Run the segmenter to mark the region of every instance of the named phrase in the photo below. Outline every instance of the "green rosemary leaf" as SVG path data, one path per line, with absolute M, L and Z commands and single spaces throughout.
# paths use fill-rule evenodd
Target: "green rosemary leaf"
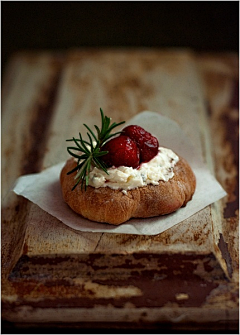
M 79 165 L 79 169 L 77 173 L 74 178 L 76 179 L 81 178 L 81 177 L 85 170 L 85 168 L 87 164 L 87 160 L 84 161 Z
M 99 157 L 107 154 L 109 152 L 107 151 L 99 151 L 101 152 L 96 152 L 95 155 L 95 157 Z
M 98 140 L 102 139 L 101 138 L 101 132 L 98 126 L 96 125 L 94 125 L 94 126 L 97 131 Z
M 71 148 L 71 150 L 76 150 L 77 151 L 84 152 L 78 147 L 69 147 L 67 148 L 68 152 Z
M 81 143 L 81 141 L 81 140 L 77 138 L 72 138 L 74 139 L 69 139 L 65 140 L 70 142 L 71 141 L 76 142 L 76 141 Z M 89 142 L 88 142 L 84 140 L 82 140 L 82 143 L 83 141 L 86 145 L 90 145 Z
M 86 175 L 86 186 L 88 186 L 89 182 L 89 176 L 91 165 L 91 160 L 89 160 L 87 164 Z
M 71 191 L 75 191 L 73 190 L 77 187 L 78 183 L 76 183 L 71 190 Z
M 106 117 L 105 118 L 105 122 L 102 126 L 102 130 L 101 135 L 105 134 L 109 128 L 109 127 L 111 120 L 110 118 Z
M 115 128 L 118 126 L 120 126 L 120 125 L 125 123 L 125 121 L 121 121 L 123 122 L 115 123 L 115 122 L 109 127 L 108 131 L 109 133 Z
M 95 157 L 94 161 L 97 168 L 101 169 L 107 174 L 109 174 L 107 170 L 107 168 L 106 164 L 102 161 L 96 158 Z
M 83 152 L 84 151 L 80 151 L 78 148 L 72 147 L 68 147 L 67 150 L 69 154 L 76 158 L 80 159 L 84 159 L 88 158 L 88 154 Z M 79 154 L 71 152 L 71 150 L 76 150 L 81 152 L 82 154 L 79 155 Z
M 75 154 L 76 153 L 71 152 L 69 148 L 67 148 L 68 153 L 74 157 L 77 158 L 79 158 L 79 155 Z
M 80 132 L 79 135 L 82 147 L 83 147 L 85 153 L 90 153 L 90 149 L 88 147 L 90 144 L 82 139 L 82 136 Z
M 106 141 L 104 141 L 105 144 L 106 142 L 107 141 L 111 138 L 116 136 L 117 135 L 123 133 L 120 131 L 118 132 L 117 132 L 108 136 Z
M 75 143 L 80 149 L 81 151 L 82 149 L 82 148 L 76 139 L 73 137 L 73 139 Z
M 72 171 L 67 172 L 67 176 L 68 175 L 78 170 L 79 168 L 79 163 L 78 165 L 71 170 Z
M 91 129 L 85 124 L 84 125 L 88 130 L 91 134 L 96 142 L 98 141 L 97 138 Z
M 91 152 L 93 152 L 94 148 L 93 141 L 89 133 L 86 134 L 88 135 L 90 142 Z
M 72 173 L 76 172 L 75 179 L 76 179 L 76 183 L 72 189 L 73 191 L 80 182 L 82 190 L 85 186 L 85 191 L 89 183 L 89 175 L 91 171 L 92 167 L 96 167 L 102 170 L 108 175 L 107 166 L 101 158 L 102 156 L 107 154 L 109 151 L 101 151 L 102 146 L 111 138 L 121 133 L 121 132 L 112 133 L 113 129 L 120 125 L 124 123 L 125 121 L 119 123 L 113 122 L 111 125 L 111 118 L 105 116 L 101 108 L 100 107 L 101 121 L 101 129 L 95 124 L 94 127 L 97 133 L 95 134 L 85 123 L 84 125 L 88 131 L 87 134 L 89 141 L 83 140 L 81 133 L 79 133 L 79 139 L 74 137 L 65 141 L 74 142 L 76 147 L 71 146 L 67 147 L 67 150 L 70 155 L 77 159 L 77 164 L 72 170 L 67 173 L 68 175 Z
M 103 127 L 105 120 L 105 118 L 102 108 L 100 108 L 101 119 L 101 123 L 102 127 Z

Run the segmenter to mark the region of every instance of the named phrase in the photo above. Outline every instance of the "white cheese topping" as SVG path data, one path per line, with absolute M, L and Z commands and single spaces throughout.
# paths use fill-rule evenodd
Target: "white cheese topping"
M 139 187 L 145 186 L 149 184 L 158 185 L 160 180 L 167 181 L 174 176 L 173 168 L 179 159 L 177 155 L 171 150 L 163 147 L 159 147 L 159 151 L 157 155 L 150 161 L 146 163 L 142 163 L 137 169 L 131 167 L 121 166 L 117 168 L 113 167 L 109 168 L 107 175 L 104 171 L 95 167 L 94 166 L 89 175 L 89 185 L 96 188 L 104 187 L 108 187 L 114 189 L 121 189 L 125 194 L 127 190 L 130 190 Z

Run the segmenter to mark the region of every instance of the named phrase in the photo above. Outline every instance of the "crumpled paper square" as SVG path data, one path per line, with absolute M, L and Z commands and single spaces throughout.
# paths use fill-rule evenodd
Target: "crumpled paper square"
M 71 208 L 63 201 L 59 177 L 61 170 L 65 162 L 60 163 L 44 170 L 40 173 L 22 176 L 17 179 L 13 191 L 17 194 L 22 196 L 28 199 L 50 214 L 58 219 L 68 226 L 76 230 L 87 232 L 98 232 L 117 233 L 147 235 L 155 235 L 160 233 L 188 218 L 202 209 L 220 199 L 226 195 L 225 191 L 203 163 L 202 158 L 199 154 L 199 150 L 195 150 L 192 146 L 189 140 L 177 123 L 170 119 L 157 113 L 146 111 L 138 114 L 125 124 L 136 124 L 141 126 L 153 134 L 157 137 L 161 146 L 167 147 L 186 159 L 192 168 L 196 176 L 197 184 L 195 193 L 191 201 L 184 207 L 171 214 L 147 219 L 132 219 L 120 225 L 116 226 L 108 224 L 94 222 L 83 218 L 71 210 Z

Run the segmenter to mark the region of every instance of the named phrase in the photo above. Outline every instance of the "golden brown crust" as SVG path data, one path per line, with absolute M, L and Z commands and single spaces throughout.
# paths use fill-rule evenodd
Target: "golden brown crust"
M 67 175 L 67 172 L 73 169 L 76 163 L 72 158 L 67 161 L 60 174 L 60 179 L 63 197 L 66 203 L 76 212 L 89 220 L 117 225 L 127 221 L 131 218 L 143 218 L 163 215 L 171 213 L 184 206 L 191 200 L 195 190 L 196 184 L 196 180 L 195 175 L 186 161 L 180 157 L 178 162 L 174 168 L 174 177 L 166 182 L 160 180 L 159 185 L 150 185 L 130 190 L 125 194 L 120 190 L 114 190 L 107 187 L 95 188 L 88 186 L 86 191 L 81 189 L 80 185 L 71 191 L 76 181 L 74 178 L 74 173 Z

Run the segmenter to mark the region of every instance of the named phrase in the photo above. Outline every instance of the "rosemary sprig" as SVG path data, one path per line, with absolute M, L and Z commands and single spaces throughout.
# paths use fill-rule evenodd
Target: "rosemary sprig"
M 77 181 L 72 190 L 74 190 L 81 181 L 81 187 L 85 186 L 85 191 L 89 183 L 89 174 L 92 166 L 96 166 L 97 168 L 101 169 L 108 174 L 107 170 L 107 166 L 100 157 L 108 153 L 108 151 L 101 151 L 102 146 L 112 137 L 117 135 L 122 131 L 111 134 L 112 130 L 122 124 L 126 122 L 124 121 L 117 123 L 111 123 L 111 118 L 105 116 L 101 108 L 100 107 L 101 119 L 101 130 L 98 126 L 94 125 L 96 131 L 96 135 L 85 123 L 84 125 L 88 131 L 87 134 L 89 141 L 83 140 L 81 133 L 79 133 L 79 138 L 74 137 L 65 141 L 72 141 L 77 146 L 71 146 L 67 147 L 67 150 L 70 155 L 77 159 L 77 166 L 73 169 L 67 173 L 68 175 L 76 171 L 77 171 L 75 178 Z

